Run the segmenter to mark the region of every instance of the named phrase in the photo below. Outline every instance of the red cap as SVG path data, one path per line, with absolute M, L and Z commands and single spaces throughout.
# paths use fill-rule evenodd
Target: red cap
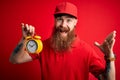
M 77 8 L 74 4 L 67 2 L 61 2 L 63 3 L 59 3 L 56 7 L 54 15 L 59 14 L 68 14 L 73 16 L 77 18 Z

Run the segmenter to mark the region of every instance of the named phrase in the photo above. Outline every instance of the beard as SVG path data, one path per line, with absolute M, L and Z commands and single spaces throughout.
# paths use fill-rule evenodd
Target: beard
M 75 35 L 74 28 L 71 32 L 68 26 L 67 28 L 64 27 L 60 27 L 56 28 L 55 26 L 51 39 L 51 47 L 52 47 L 54 51 L 62 52 L 67 51 L 69 51 L 71 47 L 71 45 L 75 38 Z M 67 35 L 65 37 L 61 36 L 61 32 L 65 32 Z

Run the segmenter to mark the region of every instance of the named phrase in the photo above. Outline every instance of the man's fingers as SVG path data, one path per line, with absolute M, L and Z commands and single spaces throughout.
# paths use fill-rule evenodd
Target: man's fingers
M 21 23 L 22 30 L 24 30 L 24 23 Z
M 32 33 L 32 25 L 29 25 L 29 32 Z
M 29 32 L 30 29 L 27 23 L 25 26 L 28 32 Z
M 113 51 L 113 47 L 115 43 L 115 38 L 112 43 L 111 48 Z
M 113 38 L 117 37 L 116 36 L 116 31 L 113 31 Z
M 24 23 L 21 23 L 21 26 L 24 26 Z
M 36 28 L 32 27 L 32 37 L 35 33 L 35 29 Z
M 30 27 L 30 32 L 32 36 L 33 36 L 35 32 L 34 33 L 35 30 L 33 26 L 31 24 Z
M 112 43 L 109 43 L 110 48 L 113 49 L 113 47 L 115 43 L 115 39 L 114 39 L 110 42 Z
M 110 33 L 106 38 L 107 41 L 110 42 L 112 42 L 110 41 L 114 39 L 116 35 L 116 31 L 114 31 Z
M 30 35 L 33 36 L 35 32 L 35 28 L 31 25 L 26 24 L 22 23 L 21 24 L 24 37 L 25 35 L 30 36 Z

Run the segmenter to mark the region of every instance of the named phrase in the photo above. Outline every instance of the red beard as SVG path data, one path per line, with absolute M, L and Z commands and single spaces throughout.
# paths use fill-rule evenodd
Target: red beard
M 56 51 L 61 52 L 65 51 L 70 50 L 72 42 L 74 41 L 75 35 L 74 28 L 71 32 L 68 26 L 67 28 L 64 27 L 57 27 L 59 28 L 55 28 L 52 35 L 51 40 L 51 47 Z M 65 37 L 63 37 L 59 34 L 62 32 L 68 33 L 67 34 L 67 36 Z

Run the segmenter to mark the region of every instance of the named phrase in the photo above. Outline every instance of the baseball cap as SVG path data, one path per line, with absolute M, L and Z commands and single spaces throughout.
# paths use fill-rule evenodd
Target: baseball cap
M 77 7 L 73 4 L 69 2 L 63 2 L 61 3 L 60 3 L 57 5 L 55 10 L 54 15 L 61 14 L 67 14 L 72 16 L 76 18 L 77 18 Z

